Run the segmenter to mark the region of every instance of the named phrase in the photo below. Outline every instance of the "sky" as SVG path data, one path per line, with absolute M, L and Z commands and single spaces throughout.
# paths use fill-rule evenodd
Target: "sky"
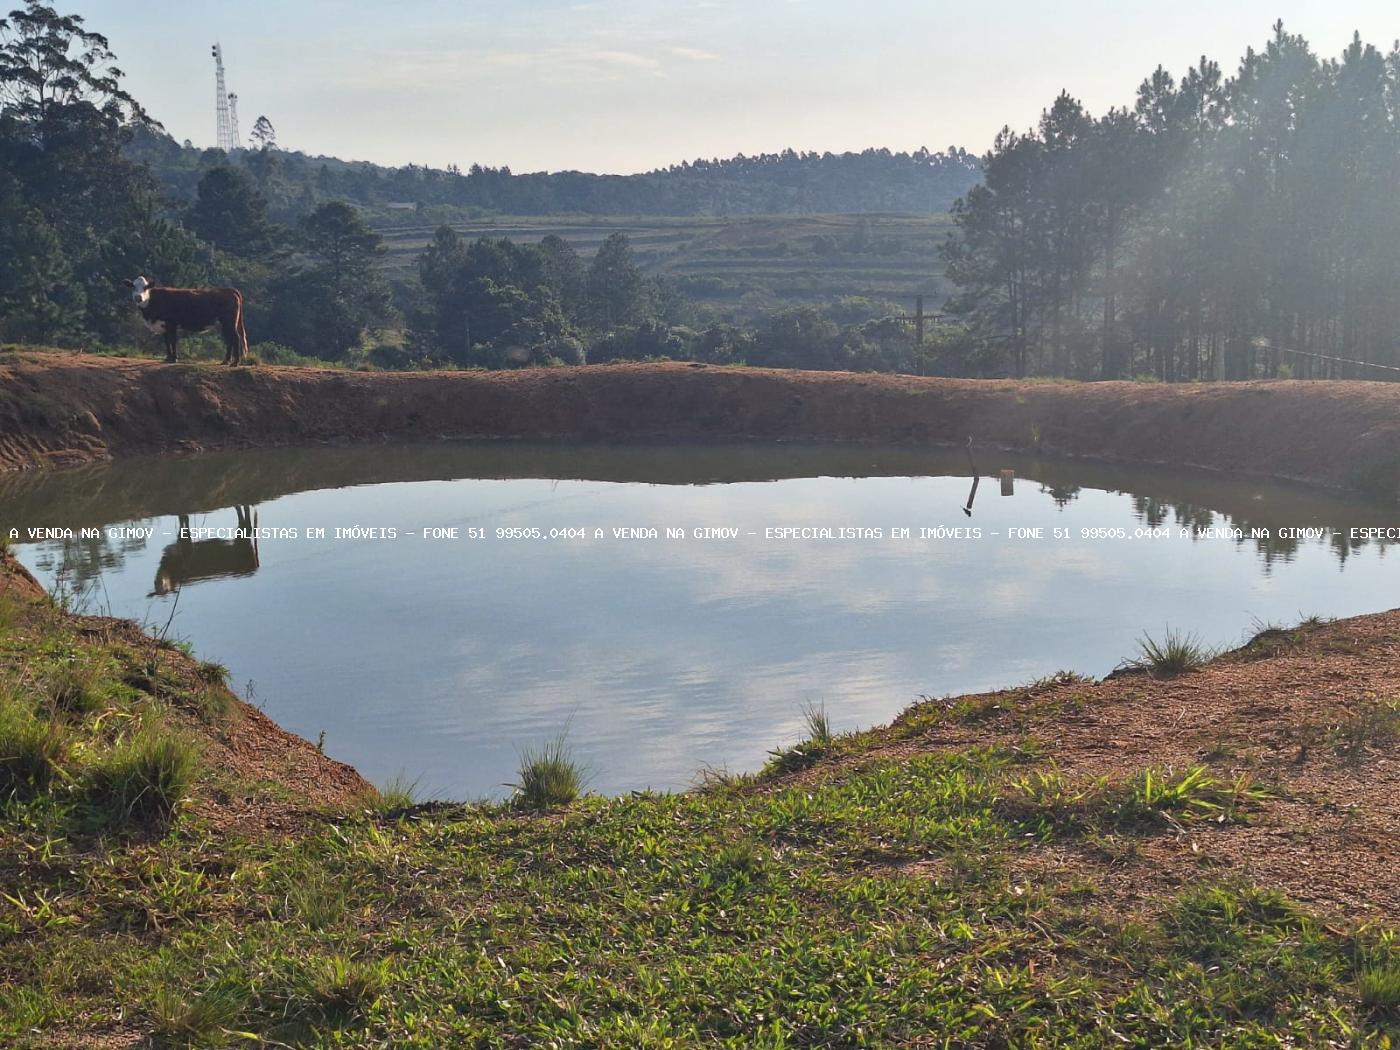
M 1137 84 L 1159 64 L 1179 75 L 1205 53 L 1232 72 L 1247 47 L 1263 45 L 1278 17 L 1325 56 L 1340 54 L 1354 31 L 1386 50 L 1400 35 L 1400 5 L 1392 1 L 1200 0 L 1148 3 L 1120 0 L 959 2 L 900 0 L 399 0 L 393 5 L 309 0 L 182 0 L 181 4 L 51 0 L 63 12 L 84 15 L 89 28 L 109 37 L 130 90 L 177 139 L 212 145 L 215 129 L 212 42 L 220 41 L 244 136 L 262 113 L 272 120 L 282 147 L 386 164 L 507 165 L 516 172 L 566 169 L 629 174 L 689 159 L 783 150 L 941 149 L 954 144 L 980 154 L 1003 125 L 1028 128 L 1061 90 L 1068 90 L 1096 112 L 1132 101 Z

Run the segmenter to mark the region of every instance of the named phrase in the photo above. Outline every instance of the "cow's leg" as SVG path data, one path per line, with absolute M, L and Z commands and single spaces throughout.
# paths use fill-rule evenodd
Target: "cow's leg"
M 227 366 L 234 363 L 236 340 L 233 317 L 229 316 L 220 317 L 220 328 L 222 337 L 225 344 L 225 355 L 222 363 Z
M 166 352 L 166 363 L 173 363 L 177 361 L 178 328 L 174 322 L 168 322 L 163 334 Z

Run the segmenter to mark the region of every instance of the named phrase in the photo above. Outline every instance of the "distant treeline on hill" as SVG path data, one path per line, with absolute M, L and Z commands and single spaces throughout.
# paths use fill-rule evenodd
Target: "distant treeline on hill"
M 126 149 L 131 159 L 148 163 L 166 189 L 180 199 L 193 201 L 200 176 L 211 167 L 231 162 L 249 168 L 268 195 L 273 214 L 284 219 L 309 212 L 318 201 L 339 198 L 373 210 L 398 205 L 516 215 L 768 215 L 808 213 L 943 212 L 980 180 L 980 161 L 961 148 L 903 153 L 880 148 L 837 154 L 794 151 L 688 162 L 636 175 L 600 175 L 574 171 L 516 174 L 506 167 L 432 168 L 412 164 L 395 168 L 274 149 L 240 151 L 231 158 L 216 150 L 183 145 L 156 129 L 140 129 Z

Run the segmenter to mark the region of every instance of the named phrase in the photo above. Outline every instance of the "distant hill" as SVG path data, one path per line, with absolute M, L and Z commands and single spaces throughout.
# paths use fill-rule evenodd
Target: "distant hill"
M 209 167 L 230 162 L 246 168 L 264 188 L 275 215 L 302 214 L 321 199 L 345 199 L 374 210 L 442 210 L 459 214 L 696 216 L 870 213 L 942 213 L 981 179 L 980 161 L 962 149 L 900 153 L 875 148 L 856 153 L 778 153 L 688 162 L 636 175 L 600 175 L 573 171 L 517 174 L 505 168 L 436 169 L 414 165 L 395 168 L 281 150 L 239 151 L 231 159 L 219 151 L 182 146 L 164 134 L 142 132 L 131 141 L 129 155 L 150 164 L 166 188 L 178 199 L 193 200 L 200 177 Z

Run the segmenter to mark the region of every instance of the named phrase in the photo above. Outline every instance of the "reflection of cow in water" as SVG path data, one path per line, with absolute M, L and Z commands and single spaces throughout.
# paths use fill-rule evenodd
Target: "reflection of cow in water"
M 151 596 L 162 596 L 175 592 L 185 584 L 209 579 L 248 576 L 259 568 L 259 556 L 256 536 L 257 514 L 249 505 L 236 507 L 238 522 L 238 537 L 230 539 L 217 538 L 192 540 L 189 535 L 189 515 L 179 515 L 180 532 L 176 542 L 167 546 L 162 554 Z

